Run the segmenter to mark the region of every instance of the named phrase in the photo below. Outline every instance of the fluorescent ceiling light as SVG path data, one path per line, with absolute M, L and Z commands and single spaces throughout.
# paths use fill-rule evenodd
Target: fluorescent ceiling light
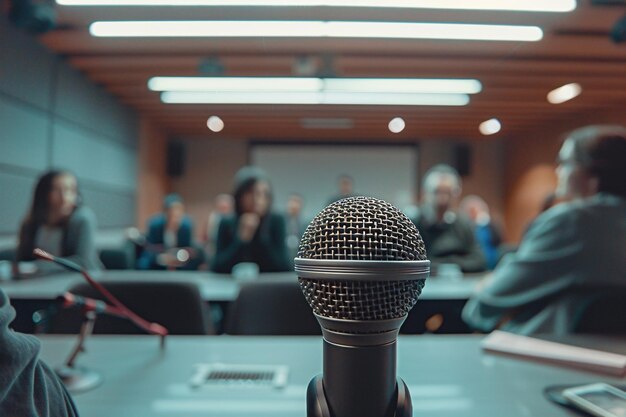
M 376 22 L 323 21 L 101 21 L 90 24 L 90 34 L 99 37 L 249 37 L 255 38 L 266 37 L 291 38 L 295 37 L 314 38 L 386 38 L 409 39 L 446 39 L 469 40 L 510 41 L 540 41 L 543 36 L 542 30 L 536 26 L 491 25 L 469 24 Z
M 497 133 L 501 130 L 501 124 L 499 120 L 495 118 L 493 118 L 482 122 L 479 126 L 479 131 L 484 135 L 491 135 Z
M 398 78 L 325 78 L 301 77 L 153 77 L 148 82 L 148 88 L 153 91 L 181 91 L 192 92 L 196 91 L 215 92 L 224 91 L 239 92 L 273 92 L 285 91 L 292 92 L 318 92 L 323 91 L 350 92 L 395 93 L 455 93 L 474 94 L 480 92 L 482 88 L 480 81 L 473 79 L 420 79 Z
M 547 95 L 547 99 L 550 103 L 555 104 L 560 104 L 570 100 L 580 95 L 582 91 L 582 87 L 577 83 L 571 83 L 562 86 L 549 92 Z
M 348 118 L 300 118 L 300 124 L 303 128 L 308 129 L 351 129 L 354 125 L 353 120 Z
M 274 6 L 293 7 L 339 7 L 410 8 L 478 10 L 522 11 L 541 12 L 566 12 L 574 10 L 576 6 L 576 0 L 330 0 L 324 1 L 314 0 L 171 0 L 57 0 L 57 4 L 66 5 L 97 6 L 123 6 L 127 5 L 138 6 L 219 6 L 223 7 L 236 6 L 249 6 L 270 7 Z
M 173 104 L 287 104 L 298 105 L 302 104 L 325 105 L 419 105 L 442 106 L 462 106 L 469 104 L 469 96 L 465 94 L 417 94 L 395 93 L 353 93 L 331 92 L 256 92 L 252 93 L 240 92 L 189 92 L 170 91 L 161 93 L 161 99 L 164 103 Z

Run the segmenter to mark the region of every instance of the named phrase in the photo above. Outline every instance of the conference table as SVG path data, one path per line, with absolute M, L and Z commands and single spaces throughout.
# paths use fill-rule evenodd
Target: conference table
M 79 357 L 77 364 L 102 373 L 103 383 L 95 389 L 73 395 L 82 417 L 184 417 L 189 416 L 218 417 L 251 417 L 255 416 L 290 417 L 305 417 L 305 394 L 308 381 L 322 370 L 322 337 L 175 336 L 168 338 L 164 350 L 159 350 L 158 338 L 149 336 L 93 336 L 86 342 L 87 351 Z M 425 335 L 421 336 L 400 336 L 398 343 L 398 373 L 407 383 L 413 399 L 413 415 L 433 417 L 562 417 L 579 415 L 546 400 L 542 392 L 545 387 L 555 384 L 582 384 L 601 381 L 616 384 L 625 383 L 624 379 L 484 352 L 480 349 L 481 335 Z M 216 363 L 227 365 L 244 365 L 246 369 L 254 370 L 260 366 L 285 366 L 288 370 L 286 384 L 279 386 L 244 383 L 193 383 L 193 376 L 202 365 Z M 42 343 L 41 357 L 52 366 L 62 363 L 75 341 L 74 336 L 40 336 Z M 573 340 L 574 344 L 596 348 L 600 347 L 617 353 L 626 354 L 626 337 L 617 339 L 582 337 Z
M 428 279 L 417 306 L 407 320 L 402 332 L 421 333 L 425 331 L 423 324 L 427 318 L 445 311 L 448 319 L 443 326 L 443 333 L 459 333 L 468 331 L 460 318 L 460 311 L 483 275 L 469 275 L 459 279 L 432 277 Z M 197 284 L 204 300 L 211 304 L 218 305 L 226 312 L 229 304 L 236 299 L 241 286 L 250 280 L 234 279 L 230 274 L 221 274 L 205 271 L 151 271 L 129 270 L 109 270 L 95 274 L 94 279 L 103 282 L 136 281 L 166 281 L 189 282 Z M 34 311 L 45 308 L 60 295 L 75 285 L 85 281 L 79 273 L 63 272 L 43 276 L 0 282 L 0 287 L 9 297 L 19 315 L 13 325 L 15 329 L 24 332 L 33 332 L 33 327 L 30 317 Z M 261 273 L 256 279 L 260 281 L 297 281 L 295 272 L 282 272 L 280 273 Z

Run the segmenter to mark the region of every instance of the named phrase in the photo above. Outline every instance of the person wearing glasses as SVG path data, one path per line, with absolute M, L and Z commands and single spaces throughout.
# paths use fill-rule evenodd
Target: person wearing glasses
M 15 260 L 17 264 L 14 270 L 19 273 L 19 263 L 34 261 L 34 265 L 38 272 L 48 272 L 59 271 L 63 268 L 48 262 L 36 261 L 33 254 L 34 248 L 40 248 L 54 255 L 69 259 L 91 271 L 102 269 L 95 243 L 95 237 L 97 229 L 97 222 L 93 211 L 86 206 L 82 204 L 77 178 L 70 172 L 62 170 L 50 170 L 42 175 L 35 186 L 33 198 L 30 209 L 21 226 Z
M 578 129 L 568 135 L 559 152 L 557 172 L 558 181 L 556 196 L 566 201 L 549 209 L 536 218 L 529 228 L 516 252 L 506 256 L 491 275 L 479 287 L 464 308 L 463 318 L 471 327 L 483 331 L 490 331 L 497 328 L 522 334 L 547 333 L 562 335 L 574 330 L 581 307 L 589 297 L 606 293 L 607 289 L 626 288 L 626 128 L 619 126 L 599 125 Z

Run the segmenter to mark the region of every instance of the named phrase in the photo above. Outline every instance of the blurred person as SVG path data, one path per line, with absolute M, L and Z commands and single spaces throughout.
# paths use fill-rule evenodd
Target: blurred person
M 254 167 L 248 166 L 240 169 L 235 176 L 233 193 L 235 204 L 235 213 L 222 219 L 219 228 L 215 255 L 212 264 L 212 268 L 215 272 L 230 273 L 235 265 L 244 262 L 249 262 L 257 264 L 260 272 L 271 272 L 291 270 L 285 242 L 286 231 L 284 217 L 272 212 L 272 191 L 270 182 L 264 171 Z
M 220 221 L 225 217 L 232 214 L 234 209 L 234 198 L 229 194 L 222 193 L 216 196 L 214 202 L 214 208 L 209 214 L 204 232 L 205 249 L 210 259 L 214 256 Z
M 603 293 L 607 288 L 626 287 L 626 129 L 619 126 L 599 125 L 578 129 L 568 135 L 559 152 L 557 172 L 558 181 L 556 197 L 566 196 L 569 200 L 545 211 L 535 220 L 524 237 L 517 252 L 506 256 L 491 275 L 485 279 L 465 306 L 462 317 L 471 326 L 484 332 L 498 328 L 523 334 L 544 333 L 563 335 L 572 330 L 582 304 L 591 296 Z
M 465 213 L 473 223 L 476 239 L 480 246 L 486 259 L 488 269 L 493 269 L 499 258 L 499 247 L 502 242 L 502 235 L 500 227 L 496 225 L 490 214 L 489 208 L 486 202 L 480 197 L 476 195 L 468 195 L 462 199 L 460 206 L 461 212 Z
M 34 259 L 33 251 L 36 248 L 40 248 L 56 256 L 64 257 L 88 269 L 93 271 L 102 269 L 95 243 L 95 237 L 97 229 L 97 222 L 93 211 L 86 206 L 82 204 L 77 178 L 70 172 L 62 170 L 52 170 L 43 174 L 36 184 L 30 209 L 22 223 L 19 234 L 19 240 L 16 252 L 16 264 L 14 270 L 19 272 L 21 262 L 34 261 L 37 271 L 43 272 L 64 271 L 64 268 L 53 263 Z
M 15 319 L 16 313 L 5 293 L 0 288 L 0 416 L 59 417 L 70 417 L 79 416 L 76 408 L 68 392 L 53 370 L 39 359 L 40 343 L 36 337 L 16 332 L 9 328 L 9 324 Z
M 297 193 L 291 193 L 288 199 L 285 218 L 286 220 L 286 242 L 289 259 L 292 260 L 296 257 L 301 238 L 308 224 L 302 218 L 302 211 L 304 204 L 303 196 Z
M 428 257 L 434 265 L 435 269 L 442 264 L 456 264 L 464 273 L 479 272 L 486 270 L 486 261 L 474 236 L 473 228 L 469 219 L 455 211 L 455 207 L 461 192 L 461 180 L 456 170 L 448 165 L 440 164 L 433 167 L 425 174 L 422 184 L 422 204 L 419 208 L 417 215 L 411 219 L 417 227 L 424 241 Z
M 193 224 L 191 218 L 185 214 L 184 203 L 180 195 L 173 193 L 166 196 L 163 201 L 163 212 L 152 216 L 148 221 L 145 243 L 143 251 L 137 262 L 137 268 L 146 270 L 153 269 L 197 269 L 203 258 L 202 252 L 193 242 Z M 184 248 L 185 252 L 179 250 Z
M 342 199 L 355 196 L 354 191 L 354 180 L 351 176 L 346 174 L 342 174 L 337 178 L 338 194 L 329 199 L 328 204 L 331 204 Z

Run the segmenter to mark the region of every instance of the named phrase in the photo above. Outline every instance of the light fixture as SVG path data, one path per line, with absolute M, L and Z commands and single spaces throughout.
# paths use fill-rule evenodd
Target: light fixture
M 213 115 L 208 118 L 207 123 L 207 127 L 212 131 L 217 133 L 218 132 L 222 131 L 224 127 L 224 123 L 222 119 L 218 116 Z
M 451 93 L 474 94 L 480 92 L 482 88 L 480 81 L 473 79 L 419 79 L 397 78 L 323 78 L 301 77 L 153 77 L 148 82 L 148 88 L 153 91 L 216 92 L 279 92 L 283 91 L 300 92 L 347 92 L 398 93 Z
M 354 125 L 353 120 L 348 118 L 300 118 L 300 124 L 302 128 L 309 129 L 351 129 Z
M 496 118 L 492 118 L 483 122 L 479 125 L 479 131 L 484 135 L 491 135 L 497 133 L 501 130 L 501 125 L 500 121 Z
M 582 91 L 582 87 L 577 83 L 571 83 L 562 86 L 551 91 L 547 95 L 547 99 L 549 103 L 556 104 L 560 104 L 570 100 L 580 95 Z
M 370 8 L 447 9 L 474 10 L 522 11 L 539 12 L 569 12 L 576 8 L 576 0 L 441 0 L 304 0 L 57 0 L 57 4 L 66 5 L 97 6 L 216 6 L 224 7 L 237 6 L 272 7 L 280 6 L 287 7 L 343 7 Z
M 331 92 L 200 92 L 166 91 L 161 94 L 162 102 L 170 104 L 269 104 L 318 105 L 396 105 L 400 106 L 411 105 L 446 106 L 461 106 L 469 104 L 469 96 L 465 94 L 418 94 L 396 93 L 353 93 Z
M 389 122 L 388 127 L 389 131 L 393 133 L 399 133 L 403 131 L 406 125 L 405 121 L 400 117 L 395 117 Z
M 97 37 L 211 37 L 220 38 L 239 37 L 316 38 L 380 38 L 403 39 L 440 39 L 502 41 L 540 41 L 544 35 L 540 27 L 534 26 L 466 24 L 386 22 L 339 21 L 101 21 L 90 24 L 90 33 Z

